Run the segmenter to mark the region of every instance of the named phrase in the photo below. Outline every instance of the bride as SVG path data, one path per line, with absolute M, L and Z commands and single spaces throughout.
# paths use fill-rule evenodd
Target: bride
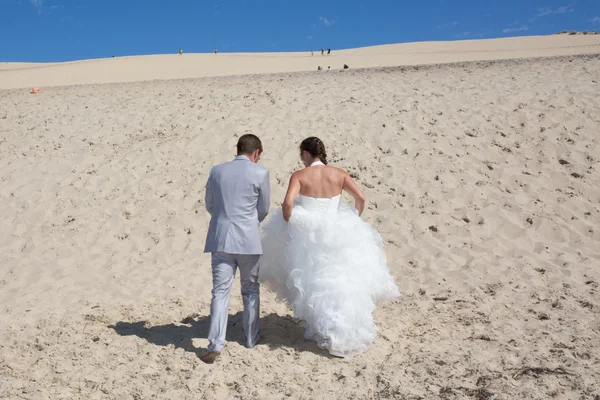
M 332 355 L 349 358 L 366 350 L 376 337 L 376 328 L 372 316 L 376 303 L 399 296 L 399 292 L 387 267 L 382 240 L 378 232 L 360 218 L 365 206 L 365 199 L 358 186 L 345 171 L 327 165 L 327 155 L 322 141 L 315 137 L 309 137 L 300 144 L 300 157 L 306 167 L 292 174 L 282 209 L 275 212 L 263 229 L 263 255 L 260 268 L 260 280 L 291 307 L 295 318 L 304 322 L 305 338 L 317 341 L 319 347 L 327 349 Z M 354 209 L 340 203 L 342 191 L 347 191 L 355 200 Z

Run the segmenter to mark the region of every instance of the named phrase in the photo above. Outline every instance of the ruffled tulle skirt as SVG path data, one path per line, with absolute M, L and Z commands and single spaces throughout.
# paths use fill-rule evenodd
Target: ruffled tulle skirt
M 295 318 L 304 321 L 305 337 L 316 341 L 321 348 L 326 348 L 333 355 L 349 358 L 368 349 L 376 337 L 376 328 L 372 315 L 377 304 L 400 295 L 387 266 L 382 240 L 378 232 L 360 218 L 353 209 L 343 206 L 336 212 L 318 212 L 295 205 L 289 224 L 284 221 L 279 208 L 263 227 L 263 256 L 260 269 L 260 279 L 265 286 L 276 294 L 278 299 L 287 303 L 292 310 Z

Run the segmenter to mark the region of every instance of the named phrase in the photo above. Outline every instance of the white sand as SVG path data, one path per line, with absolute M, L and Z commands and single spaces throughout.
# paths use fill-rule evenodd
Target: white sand
M 44 88 L 35 96 L 22 89 L 0 92 L 0 398 L 53 399 L 239 398 L 448 399 L 576 399 L 600 396 L 600 304 L 598 293 L 600 254 L 600 55 L 362 70 L 309 72 Z M 241 299 L 237 282 L 231 302 L 229 341 L 220 363 L 207 367 L 196 357 L 205 349 L 211 287 L 209 257 L 202 253 L 208 218 L 203 206 L 203 188 L 210 166 L 232 158 L 238 135 L 248 132 L 258 134 L 267 148 L 261 163 L 272 169 L 273 207 L 280 205 L 290 172 L 299 167 L 297 143 L 313 133 L 324 139 L 334 164 L 354 172 L 369 201 L 365 216 L 382 234 L 391 268 L 404 297 L 375 312 L 381 335 L 370 351 L 349 361 L 332 358 L 302 337 L 302 330 L 267 290 L 262 291 L 262 343 L 252 351 L 241 346 Z M 199 56 L 183 55 L 97 60 L 0 72 L 0 87 L 45 86 L 138 79 L 130 73 L 145 62 L 152 73 L 137 78 L 170 78 L 177 64 Z M 582 48 L 584 36 L 522 39 L 524 50 L 511 50 L 519 40 L 472 42 L 479 58 L 600 52 L 597 44 Z M 461 43 L 400 45 L 421 53 L 395 62 L 444 62 L 471 55 L 454 51 Z M 281 55 L 256 55 L 250 70 L 222 69 L 233 73 L 285 71 L 292 68 Z M 381 48 L 349 50 L 363 66 L 384 64 Z M 103 64 L 118 62 L 119 68 L 97 75 Z M 548 368 L 541 370 L 514 375 L 524 367 Z M 236 57 L 217 57 L 223 67 Z M 569 375 L 547 372 L 562 367 Z

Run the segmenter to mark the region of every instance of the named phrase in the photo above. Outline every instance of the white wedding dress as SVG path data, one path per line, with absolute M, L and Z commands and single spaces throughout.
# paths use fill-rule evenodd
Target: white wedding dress
M 355 209 L 340 204 L 341 195 L 331 198 L 315 198 L 299 195 L 295 202 L 289 224 L 284 221 L 281 209 L 277 210 L 263 227 L 263 255 L 260 268 L 260 280 L 293 310 L 294 319 L 303 320 L 306 339 L 315 340 L 321 348 L 326 348 L 332 355 L 349 358 L 366 350 L 376 337 L 376 328 L 372 315 L 376 305 L 400 295 L 387 266 L 382 240 L 377 231 L 359 217 Z

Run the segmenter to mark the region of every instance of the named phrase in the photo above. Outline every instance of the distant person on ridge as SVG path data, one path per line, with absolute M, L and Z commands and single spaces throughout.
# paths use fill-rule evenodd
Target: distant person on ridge
M 331 54 L 331 50 L 329 47 L 327 50 L 327 54 L 330 55 Z

